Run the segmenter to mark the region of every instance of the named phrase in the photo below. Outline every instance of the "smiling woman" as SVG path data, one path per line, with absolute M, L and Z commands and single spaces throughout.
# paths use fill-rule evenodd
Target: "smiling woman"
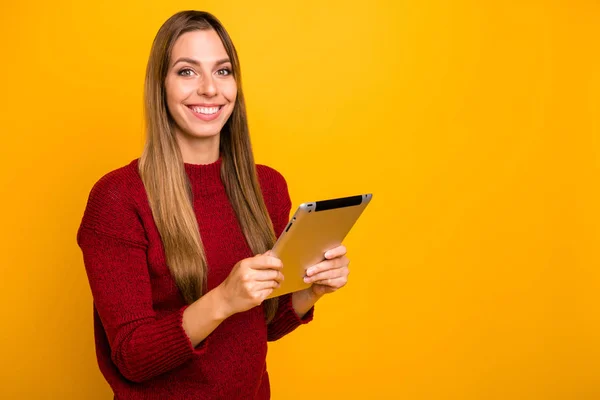
M 175 133 L 181 148 L 186 149 L 198 138 L 211 139 L 203 143 L 210 143 L 212 149 L 218 149 L 213 142 L 217 141 L 221 129 L 233 111 L 237 95 L 237 84 L 232 72 L 231 62 L 218 34 L 212 29 L 190 31 L 184 34 L 176 41 L 172 51 L 171 58 L 175 60 L 170 66 L 165 81 L 167 97 L 167 103 L 170 113 L 176 124 Z M 211 160 L 193 160 L 198 156 L 197 152 L 187 152 L 183 154 L 184 161 L 213 161 L 218 158 L 218 154 L 211 154 Z
M 99 367 L 118 399 L 269 399 L 270 388 L 266 365 L 267 341 L 277 340 L 312 319 L 314 303 L 322 296 L 345 286 L 349 271 L 345 248 L 341 246 L 328 252 L 313 278 L 313 285 L 307 289 L 265 300 L 283 279 L 282 262 L 269 252 L 288 221 L 291 203 L 285 179 L 274 169 L 254 163 L 240 78 L 240 68 L 235 48 L 225 29 L 215 17 L 205 12 L 185 11 L 172 16 L 160 29 L 154 41 L 147 67 L 145 93 L 147 141 L 141 157 L 101 178 L 92 188 L 77 238 L 83 253 L 86 270 L 94 301 L 94 322 Z

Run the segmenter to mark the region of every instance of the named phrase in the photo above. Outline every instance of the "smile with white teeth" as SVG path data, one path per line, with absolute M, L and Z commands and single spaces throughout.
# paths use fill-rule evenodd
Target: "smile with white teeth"
M 193 107 L 189 107 L 192 111 L 199 114 L 210 115 L 214 114 L 218 112 L 220 108 L 220 106 L 214 107 L 205 107 L 191 106 Z

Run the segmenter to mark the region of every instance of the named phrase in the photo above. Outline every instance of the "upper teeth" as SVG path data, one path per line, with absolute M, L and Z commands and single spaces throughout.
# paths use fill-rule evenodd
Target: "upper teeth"
M 219 107 L 193 107 L 191 108 L 194 112 L 198 113 L 207 114 L 212 114 L 216 113 L 219 109 Z

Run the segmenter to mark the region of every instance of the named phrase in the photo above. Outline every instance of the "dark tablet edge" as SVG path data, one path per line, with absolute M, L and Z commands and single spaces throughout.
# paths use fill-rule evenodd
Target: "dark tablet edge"
M 333 209 L 359 205 L 362 203 L 363 197 L 362 195 L 353 196 L 347 197 L 328 200 L 317 201 L 316 203 L 315 212 L 323 211 Z

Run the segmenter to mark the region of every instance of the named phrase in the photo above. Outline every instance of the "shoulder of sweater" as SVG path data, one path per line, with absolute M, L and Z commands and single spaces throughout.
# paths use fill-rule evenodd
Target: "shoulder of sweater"
M 279 190 L 288 185 L 283 175 L 278 171 L 272 167 L 261 164 L 257 164 L 256 167 L 259 182 L 264 191 L 270 189 Z
M 108 172 L 96 181 L 91 192 L 98 191 L 102 192 L 107 191 L 121 190 L 129 193 L 134 190 L 141 184 L 143 186 L 138 170 L 138 159 L 135 159 L 128 164 Z
M 140 213 L 140 187 L 144 195 L 142 180 L 137 172 L 137 159 L 128 164 L 105 174 L 92 187 L 77 235 L 78 244 L 88 240 L 93 240 L 99 234 L 103 234 L 126 243 L 142 246 L 146 245 L 146 237 L 144 228 L 139 217 Z M 92 241 L 87 243 L 96 243 Z
M 138 218 L 141 202 L 145 197 L 145 192 L 143 184 L 137 170 L 137 159 L 124 166 L 107 173 L 98 180 L 91 189 L 80 227 L 86 227 L 111 236 L 131 242 L 143 243 L 145 239 L 143 228 Z
M 273 168 L 262 164 L 257 164 L 256 166 L 258 178 L 266 205 L 269 210 L 275 213 L 279 212 L 281 210 L 286 210 L 290 208 L 291 202 L 287 183 L 284 177 L 280 172 Z
M 143 184 L 137 168 L 138 164 L 138 158 L 128 164 L 113 170 L 102 176 L 93 186 L 90 192 L 89 199 L 90 205 L 94 204 L 102 203 L 102 206 L 123 207 L 133 206 L 145 193 Z

